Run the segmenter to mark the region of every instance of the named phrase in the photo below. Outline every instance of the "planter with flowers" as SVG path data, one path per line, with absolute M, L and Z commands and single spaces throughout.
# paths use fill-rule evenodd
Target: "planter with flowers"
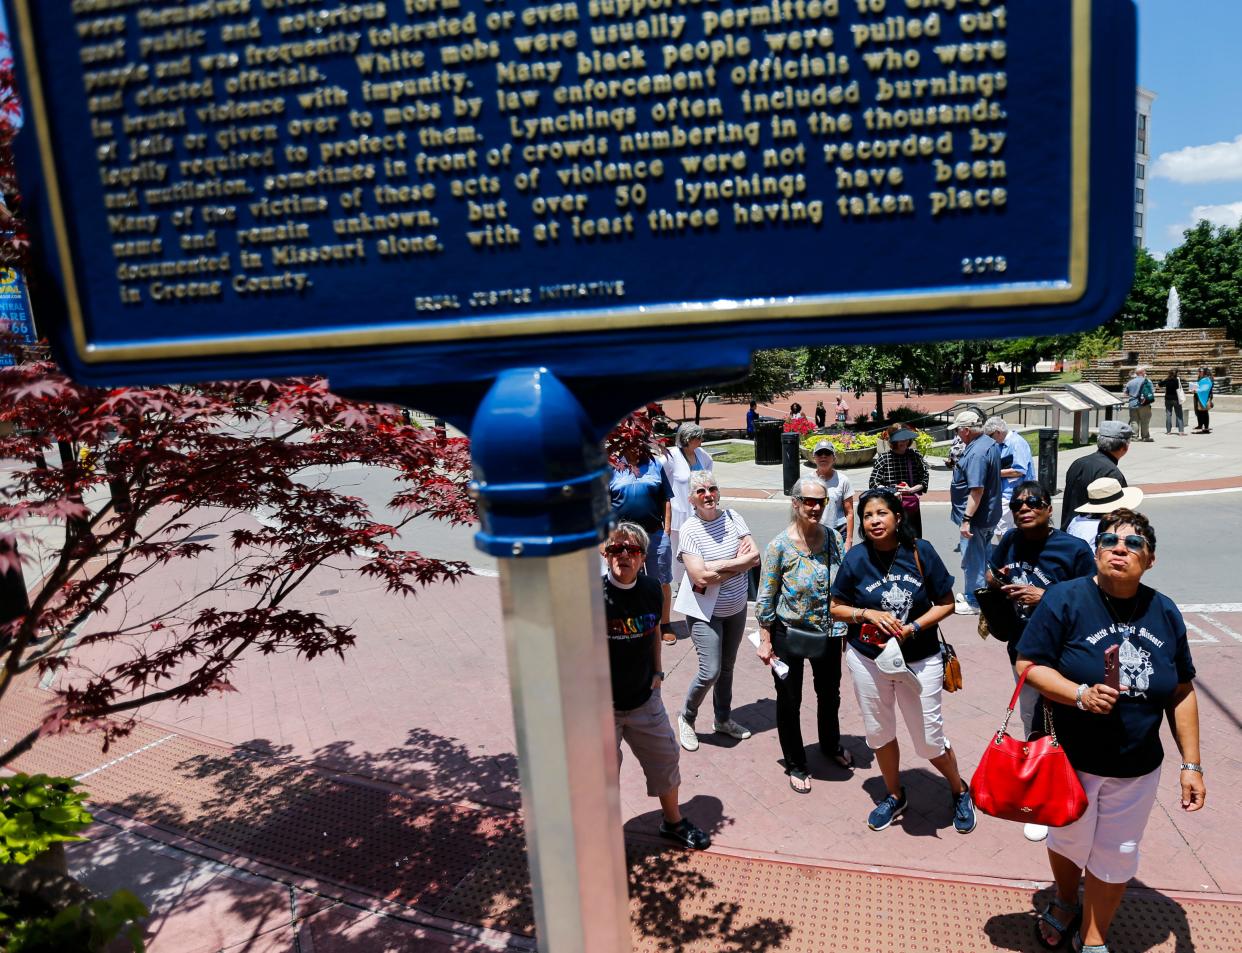
M 829 440 L 835 448 L 836 466 L 841 467 L 854 467 L 868 464 L 874 459 L 877 448 L 877 436 L 873 434 L 860 434 L 849 431 L 835 431 L 824 433 L 812 433 L 803 438 L 801 445 L 802 456 L 810 461 L 814 446 L 822 440 Z

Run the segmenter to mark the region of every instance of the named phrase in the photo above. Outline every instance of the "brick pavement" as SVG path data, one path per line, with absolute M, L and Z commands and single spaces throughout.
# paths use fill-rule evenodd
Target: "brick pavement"
M 246 659 L 235 680 L 239 693 L 153 710 L 150 721 L 104 756 L 90 736 L 44 741 L 21 767 L 80 773 L 123 759 L 85 779 L 110 822 L 104 837 L 70 853 L 96 886 L 135 883 L 159 909 L 152 950 L 218 949 L 246 934 L 256 949 L 290 949 L 288 938 L 309 929 L 316 949 L 429 949 L 449 920 L 498 933 L 450 935 L 445 950 L 513 945 L 527 933 L 513 737 L 495 580 L 473 578 L 402 601 L 358 580 L 323 572 L 308 587 L 305 605 L 357 627 L 360 643 L 344 657 L 303 662 L 284 656 Z M 744 648 L 736 682 L 737 717 L 757 731 L 742 743 L 711 738 L 681 762 L 688 813 L 716 837 L 709 859 L 657 852 L 690 885 L 676 910 L 691 922 L 716 901 L 740 905 L 712 930 L 771 944 L 772 899 L 760 889 L 777 859 L 792 865 L 811 898 L 864 887 L 865 880 L 833 881 L 827 870 L 919 875 L 920 891 L 940 882 L 982 884 L 1000 891 L 1002 932 L 982 913 L 962 921 L 968 949 L 987 949 L 1004 934 L 1004 948 L 1025 949 L 1018 934 L 1033 885 L 1047 879 L 1043 848 L 1023 841 L 1017 826 L 985 818 L 967 838 L 952 831 L 947 790 L 925 764 L 904 765 L 913 808 L 904 820 L 883 834 L 867 831 L 863 819 L 880 790 L 847 678 L 843 679 L 843 729 L 860 765 L 852 775 L 825 763 L 811 747 L 816 787 L 806 798 L 792 794 L 778 764 L 770 675 Z M 1197 816 L 1176 810 L 1170 772 L 1146 839 L 1139 880 L 1158 892 L 1134 907 L 1140 920 L 1156 908 L 1195 926 L 1197 949 L 1230 949 L 1208 942 L 1219 908 L 1196 906 L 1191 898 L 1230 901 L 1242 893 L 1242 857 L 1229 794 L 1242 780 L 1236 748 L 1242 697 L 1242 613 L 1192 613 L 1210 801 Z M 954 618 L 945 626 L 964 663 L 968 689 L 945 702 L 949 733 L 968 772 L 998 721 L 1011 684 L 1000 644 L 980 642 L 968 620 Z M 657 817 L 632 758 L 622 769 L 623 811 L 635 869 L 649 888 L 652 868 L 640 859 Z M 666 697 L 672 710 L 690 681 L 695 655 L 686 640 L 666 650 Z M 804 920 L 801 904 L 777 921 L 791 928 L 782 949 L 816 949 L 807 938 L 823 925 Z M 707 928 L 664 949 L 714 949 Z M 417 858 L 423 882 L 403 880 L 402 859 Z M 663 943 L 640 914 L 638 940 Z M 1143 949 L 1175 949 L 1176 930 Z M 813 709 L 806 705 L 803 728 L 813 741 Z M 6 703 L 4 718 L 33 716 Z M 730 857 L 751 865 L 724 872 Z

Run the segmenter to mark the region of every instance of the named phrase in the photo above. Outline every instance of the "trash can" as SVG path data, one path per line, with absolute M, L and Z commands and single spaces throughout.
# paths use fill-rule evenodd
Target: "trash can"
M 783 431 L 783 422 L 777 418 L 756 418 L 754 432 L 755 463 L 762 465 L 778 465 L 782 463 L 782 455 L 781 438 Z

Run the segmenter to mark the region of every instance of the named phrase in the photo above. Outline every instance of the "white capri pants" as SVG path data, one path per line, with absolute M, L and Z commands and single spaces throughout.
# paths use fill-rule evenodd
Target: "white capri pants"
M 863 717 L 867 743 L 874 751 L 896 739 L 896 709 L 899 705 L 917 755 L 929 760 L 941 756 L 951 747 L 944 735 L 941 705 L 943 686 L 943 664 L 940 654 L 936 653 L 926 659 L 908 664 L 908 668 L 916 676 L 922 687 L 918 696 L 907 683 L 899 683 L 883 675 L 875 664 L 851 645 L 847 645 L 846 659 L 852 678 L 856 698 Z
M 1159 786 L 1161 770 L 1157 768 L 1149 774 L 1134 778 L 1110 778 L 1077 771 L 1088 800 L 1087 810 L 1079 820 L 1062 828 L 1051 828 L 1047 840 L 1048 849 L 1072 861 L 1077 867 L 1086 869 L 1099 880 L 1112 884 L 1125 883 L 1136 875 L 1139 864 L 1139 844 L 1154 805 Z

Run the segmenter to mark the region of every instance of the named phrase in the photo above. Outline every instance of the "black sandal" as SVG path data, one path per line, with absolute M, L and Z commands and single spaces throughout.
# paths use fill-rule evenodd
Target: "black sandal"
M 833 761 L 840 767 L 847 770 L 852 769 L 855 765 L 853 754 L 842 746 L 838 746 L 836 753 L 831 756 Z
M 1082 908 L 1080 904 L 1068 905 L 1054 895 L 1050 903 L 1040 912 L 1037 908 L 1037 920 L 1035 926 L 1035 933 L 1037 941 L 1043 948 L 1051 950 L 1060 949 L 1076 932 L 1082 920 Z M 1047 941 L 1040 926 L 1045 923 L 1058 933 L 1058 939 L 1054 942 Z M 1063 923 L 1053 915 L 1053 908 L 1066 911 L 1072 915 Z
M 710 837 L 684 817 L 677 824 L 671 825 L 666 821 L 661 822 L 658 833 L 662 837 L 674 841 L 684 847 L 695 850 L 706 850 L 711 844 Z
M 807 771 L 799 769 L 790 769 L 787 772 L 791 789 L 796 793 L 803 794 L 809 794 L 811 790 L 811 778 Z M 803 783 L 806 787 L 798 787 L 795 783 L 796 781 Z

